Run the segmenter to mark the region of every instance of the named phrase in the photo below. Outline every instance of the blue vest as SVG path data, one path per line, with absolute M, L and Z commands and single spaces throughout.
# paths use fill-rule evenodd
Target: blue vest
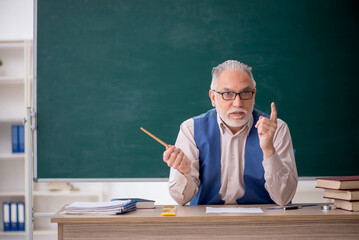
M 199 175 L 200 183 L 197 193 L 191 201 L 190 205 L 213 204 L 224 204 L 224 201 L 220 198 L 219 194 L 221 179 L 221 160 L 220 137 L 220 130 L 217 121 L 217 113 L 215 108 L 201 115 L 194 118 L 194 139 L 199 150 Z M 259 204 L 274 203 L 264 186 L 265 182 L 264 175 L 264 169 L 262 164 L 263 158 L 263 153 L 260 147 L 257 129 L 254 127 L 260 116 L 270 117 L 268 115 L 255 109 L 253 111 L 253 125 L 247 137 L 245 149 L 245 163 L 243 179 L 244 181 L 245 192 L 243 196 L 235 201 L 239 204 Z

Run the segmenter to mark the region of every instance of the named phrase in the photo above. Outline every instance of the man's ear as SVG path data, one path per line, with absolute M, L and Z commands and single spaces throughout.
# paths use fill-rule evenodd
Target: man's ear
M 212 106 L 215 107 L 216 107 L 215 102 L 215 92 L 211 90 L 209 90 L 209 96 L 211 100 Z
M 256 87 L 254 90 L 253 100 L 253 104 L 255 104 L 255 100 L 256 92 Z

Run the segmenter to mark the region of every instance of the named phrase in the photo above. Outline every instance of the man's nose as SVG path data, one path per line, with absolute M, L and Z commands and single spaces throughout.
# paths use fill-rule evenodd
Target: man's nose
M 238 93 L 232 103 L 233 106 L 237 107 L 241 107 L 242 105 L 242 99 L 241 101 L 240 97 Z

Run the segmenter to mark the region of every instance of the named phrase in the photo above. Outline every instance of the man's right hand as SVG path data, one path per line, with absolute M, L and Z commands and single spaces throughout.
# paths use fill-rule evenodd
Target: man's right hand
M 191 162 L 186 156 L 180 148 L 176 148 L 175 146 L 170 146 L 163 154 L 163 161 L 167 163 L 168 166 L 178 170 L 179 171 L 183 174 L 186 174 L 190 172 L 191 168 Z

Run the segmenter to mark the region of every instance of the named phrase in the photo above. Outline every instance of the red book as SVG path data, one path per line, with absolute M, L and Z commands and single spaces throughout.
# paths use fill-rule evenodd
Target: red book
M 315 186 L 319 188 L 332 189 L 343 189 L 347 190 L 352 189 L 359 189 L 359 176 L 342 176 L 340 177 L 324 177 L 316 178 L 317 182 L 317 186 Z
M 345 200 L 350 201 L 359 200 L 359 190 L 341 190 L 325 189 L 324 199 L 325 198 L 334 199 Z
M 336 206 L 338 208 L 350 211 L 359 211 L 359 201 L 349 201 L 339 200 L 335 200 L 334 203 Z

